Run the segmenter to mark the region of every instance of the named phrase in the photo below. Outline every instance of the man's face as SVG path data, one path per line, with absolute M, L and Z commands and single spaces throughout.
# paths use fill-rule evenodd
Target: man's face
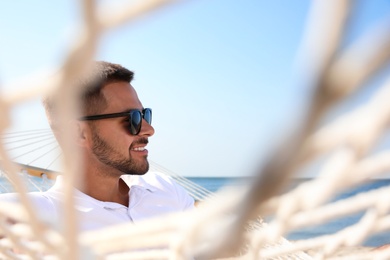
M 149 164 L 147 160 L 148 151 L 144 148 L 148 142 L 148 138 L 154 134 L 154 129 L 143 119 L 140 133 L 132 136 L 127 128 L 128 124 L 128 118 L 124 117 L 118 118 L 114 118 L 98 120 L 91 124 L 92 140 L 92 153 L 100 163 L 104 164 L 104 168 L 108 167 L 107 174 L 112 173 L 111 169 L 115 169 L 118 175 L 126 174 L 139 175 L 145 174 L 149 168 Z M 108 106 L 98 114 L 116 113 L 128 111 L 132 109 L 137 109 L 142 110 L 143 106 L 139 100 L 137 94 L 131 85 L 125 82 L 117 82 L 108 84 L 102 89 L 102 93 L 105 98 Z

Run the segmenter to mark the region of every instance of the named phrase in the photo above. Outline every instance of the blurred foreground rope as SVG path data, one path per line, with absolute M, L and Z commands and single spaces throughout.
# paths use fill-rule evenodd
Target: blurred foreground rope
M 254 182 L 245 189 L 238 190 L 232 189 L 223 191 L 207 200 L 195 211 L 147 220 L 138 225 L 128 224 L 80 234 L 76 228 L 77 217 L 72 207 L 73 203 L 72 188 L 76 178 L 75 173 L 82 162 L 78 161 L 77 151 L 72 151 L 72 147 L 65 147 L 73 156 L 64 162 L 66 174 L 66 230 L 54 230 L 39 219 L 26 194 L 26 190 L 4 148 L 0 144 L 1 167 L 9 176 L 21 198 L 23 207 L 18 208 L 8 205 L 0 204 L 0 253 L 6 258 L 17 259 L 22 255 L 29 259 L 189 259 L 193 257 L 207 259 L 227 257 L 241 259 L 291 258 L 298 259 L 311 259 L 303 251 L 315 248 L 319 257 L 331 257 L 339 247 L 360 245 L 371 234 L 390 229 L 389 207 L 385 198 L 390 188 L 384 188 L 341 201 L 325 204 L 339 191 L 361 183 L 372 176 L 387 172 L 390 168 L 389 151 L 367 157 L 368 152 L 386 131 L 390 114 L 390 79 L 366 105 L 317 130 L 318 125 L 325 113 L 335 105 L 360 90 L 369 79 L 390 60 L 390 30 L 388 21 L 382 22 L 345 50 L 339 47 L 347 28 L 352 2 L 344 0 L 322 0 L 313 2 L 306 33 L 300 49 L 300 69 L 306 73 L 302 84 L 306 86 L 309 96 L 298 127 L 280 147 L 271 153 L 263 167 L 259 168 Z M 136 5 L 124 6 L 114 14 L 109 8 L 99 8 L 94 1 L 86 0 L 81 2 L 84 19 L 80 36 L 71 49 L 66 60 L 54 76 L 39 79 L 31 83 L 29 92 L 12 92 L 0 97 L 0 130 L 4 131 L 9 123 L 9 111 L 12 106 L 48 92 L 55 93 L 61 106 L 62 120 L 60 124 L 64 127 L 67 120 L 77 115 L 78 104 L 72 103 L 72 96 L 77 94 L 75 79 L 85 72 L 94 56 L 96 47 L 102 34 L 171 1 L 140 1 Z M 322 223 L 330 219 L 351 214 L 360 211 L 366 212 L 358 223 L 332 235 L 290 243 L 281 237 L 298 228 Z M 319 173 L 319 177 L 283 194 L 284 189 L 289 179 L 303 167 L 326 152 L 329 156 Z M 390 249 L 366 253 L 376 257 L 388 257 Z M 20 211 L 16 220 L 19 224 L 10 223 L 16 211 Z M 271 218 L 269 224 L 263 223 L 259 216 Z M 3 207 L 12 207 L 12 214 L 8 211 Z M 23 253 L 18 254 L 15 248 Z

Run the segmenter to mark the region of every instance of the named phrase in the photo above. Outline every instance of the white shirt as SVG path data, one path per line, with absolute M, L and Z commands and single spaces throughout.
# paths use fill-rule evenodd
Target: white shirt
M 139 176 L 129 175 L 124 175 L 121 177 L 130 188 L 129 195 L 129 203 L 127 207 L 119 203 L 99 201 L 75 189 L 75 208 L 78 214 L 81 231 L 101 228 L 112 225 L 131 221 L 134 222 L 159 215 L 169 213 L 187 210 L 194 207 L 194 200 L 185 190 L 169 177 L 157 172 L 148 172 L 147 174 Z M 63 194 L 62 190 L 63 184 L 63 178 L 58 176 L 55 185 L 46 192 L 33 192 L 29 194 L 36 209 L 40 217 L 57 225 L 59 220 L 63 218 Z M 17 195 L 13 193 L 0 194 L 0 201 L 17 201 Z

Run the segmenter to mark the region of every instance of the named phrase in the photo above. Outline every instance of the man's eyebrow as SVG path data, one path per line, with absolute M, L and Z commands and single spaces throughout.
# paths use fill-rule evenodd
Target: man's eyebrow
M 124 113 L 129 112 L 133 110 L 143 111 L 144 109 L 144 107 L 140 108 L 141 109 L 137 108 L 134 108 L 126 109 L 120 112 L 116 112 L 119 113 Z

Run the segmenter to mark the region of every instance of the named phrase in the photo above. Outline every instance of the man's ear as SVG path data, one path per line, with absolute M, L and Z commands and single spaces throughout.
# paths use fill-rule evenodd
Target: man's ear
M 91 130 L 89 126 L 86 122 L 74 121 L 71 122 L 72 127 L 72 131 L 74 135 L 74 139 L 77 145 L 82 146 L 82 147 L 89 146 L 89 143 L 91 139 Z

